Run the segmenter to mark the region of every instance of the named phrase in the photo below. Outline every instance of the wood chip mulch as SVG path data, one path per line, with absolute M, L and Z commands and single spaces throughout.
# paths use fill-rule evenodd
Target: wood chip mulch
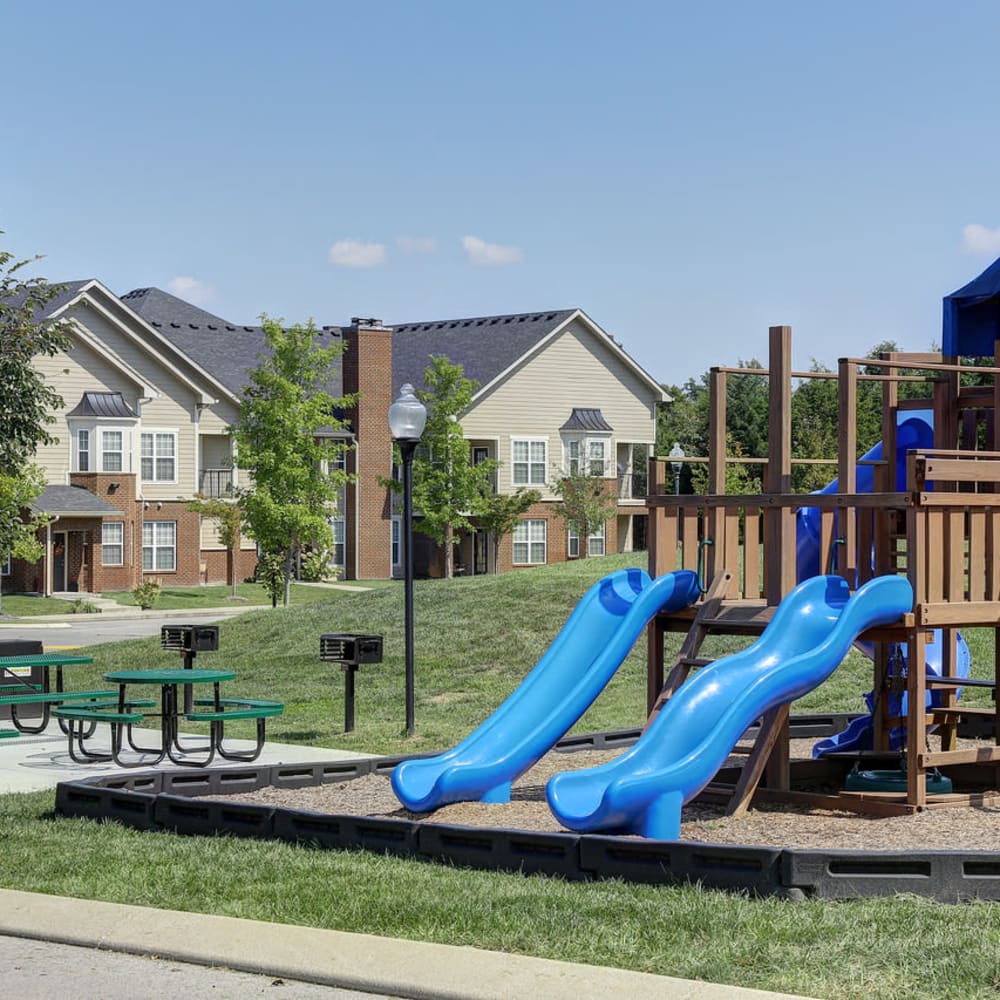
M 879 817 L 783 804 L 761 804 L 739 818 L 726 817 L 721 806 L 694 804 L 684 807 L 681 835 L 685 841 L 842 850 L 955 850 L 1000 851 L 1000 802 L 982 807 L 935 809 L 909 816 Z M 621 752 L 584 751 L 571 753 L 550 752 L 514 784 L 509 804 L 457 803 L 423 814 L 409 813 L 397 801 L 387 777 L 375 775 L 319 786 L 294 789 L 265 788 L 254 792 L 229 795 L 226 799 L 269 804 L 327 814 L 404 818 L 445 824 L 566 833 L 550 812 L 545 797 L 545 782 L 556 772 L 602 764 Z M 810 755 L 812 741 L 792 741 L 792 758 Z M 730 759 L 742 763 L 746 757 Z

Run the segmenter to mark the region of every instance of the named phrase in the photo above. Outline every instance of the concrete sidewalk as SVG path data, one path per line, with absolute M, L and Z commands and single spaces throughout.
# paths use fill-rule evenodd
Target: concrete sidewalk
M 54 788 L 59 782 L 104 775 L 120 775 L 126 772 L 112 762 L 77 764 L 69 757 L 67 737 L 54 719 L 44 732 L 36 735 L 24 734 L 16 738 L 5 739 L 0 745 L 0 793 L 39 791 Z M 285 744 L 268 740 L 253 766 L 334 761 L 369 756 L 353 752 L 294 744 Z M 87 744 L 97 750 L 107 751 L 110 744 L 109 726 L 101 726 Z M 183 773 L 197 772 L 198 768 L 180 767 L 167 761 L 155 766 L 151 765 L 140 770 L 166 770 Z M 252 740 L 227 739 L 227 745 L 238 750 L 250 749 L 256 744 Z M 217 758 L 210 769 L 246 767 L 246 765 Z M 204 742 L 204 737 L 181 735 L 186 743 Z M 127 751 L 128 758 L 141 759 Z
M 487 951 L 473 948 L 408 941 L 290 925 L 0 890 L 0 934 L 217 967 L 392 997 L 437 998 L 444 1000 L 523 1000 L 528 997 L 562 1000 L 619 997 L 635 1000 L 765 1000 L 789 995 Z M 139 995 L 161 995 L 154 982 L 144 978 Z M 77 980 L 67 978 L 66 995 L 82 995 Z

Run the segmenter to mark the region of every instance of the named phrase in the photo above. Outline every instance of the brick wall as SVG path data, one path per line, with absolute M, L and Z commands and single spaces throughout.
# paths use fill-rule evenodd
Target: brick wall
M 392 331 L 359 323 L 344 331 L 346 348 L 342 364 L 344 393 L 360 393 L 360 401 L 348 414 L 358 443 L 356 448 L 348 457 L 348 469 L 358 475 L 358 483 L 348 488 L 346 508 L 346 545 L 345 574 L 348 579 L 382 579 L 391 577 L 391 527 L 388 491 L 379 484 L 379 477 L 388 478 L 391 471 L 392 441 L 388 426 L 388 410 L 396 395 L 392 382 Z

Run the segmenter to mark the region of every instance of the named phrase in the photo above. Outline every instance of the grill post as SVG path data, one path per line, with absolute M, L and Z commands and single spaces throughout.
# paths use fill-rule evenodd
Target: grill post
M 355 676 L 359 665 L 363 663 L 382 663 L 383 636 L 379 635 L 367 635 L 347 633 L 327 633 L 320 636 L 320 657 L 322 661 L 339 663 L 345 675 L 345 716 L 344 733 L 353 732 L 355 727 Z
M 161 625 L 161 648 L 182 652 L 184 669 L 192 669 L 197 651 L 217 651 L 219 641 L 219 626 L 198 626 L 186 624 L 182 625 Z M 186 715 L 193 710 L 193 689 L 191 685 L 184 685 L 184 699 L 183 710 Z

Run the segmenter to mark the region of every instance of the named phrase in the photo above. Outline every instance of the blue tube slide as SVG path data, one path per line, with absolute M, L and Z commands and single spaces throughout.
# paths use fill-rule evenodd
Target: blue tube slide
M 682 805 L 697 795 L 714 776 L 746 729 L 767 710 L 798 698 L 824 681 L 843 659 L 856 637 L 868 627 L 890 624 L 912 609 L 912 589 L 905 577 L 887 576 L 870 580 L 853 595 L 841 577 L 819 575 L 800 584 L 783 600 L 762 636 L 748 648 L 711 664 L 684 683 L 666 704 L 637 743 L 615 760 L 597 767 L 554 775 L 546 785 L 550 810 L 565 827 L 579 831 L 612 831 L 670 840 L 679 838 Z
M 907 451 L 933 448 L 933 418 L 932 411 L 903 411 L 907 416 L 898 423 L 895 491 L 906 491 Z M 797 537 L 796 541 L 797 577 L 800 581 L 825 572 L 828 568 L 821 565 L 820 540 L 820 510 L 805 506 L 797 511 Z M 874 467 L 862 463 L 882 460 L 883 443 L 879 442 L 860 459 L 857 469 L 857 493 L 870 493 L 874 491 Z M 822 495 L 839 493 L 839 479 L 834 479 L 831 483 L 816 492 Z
M 686 570 L 652 579 L 642 569 L 626 569 L 609 574 L 588 590 L 542 657 L 519 686 L 487 720 L 453 748 L 437 756 L 403 761 L 392 772 L 392 787 L 400 802 L 410 811 L 423 812 L 457 801 L 509 802 L 511 782 L 525 772 L 573 726 L 608 683 L 652 617 L 660 611 L 675 611 L 697 601 L 700 592 L 696 573 Z

